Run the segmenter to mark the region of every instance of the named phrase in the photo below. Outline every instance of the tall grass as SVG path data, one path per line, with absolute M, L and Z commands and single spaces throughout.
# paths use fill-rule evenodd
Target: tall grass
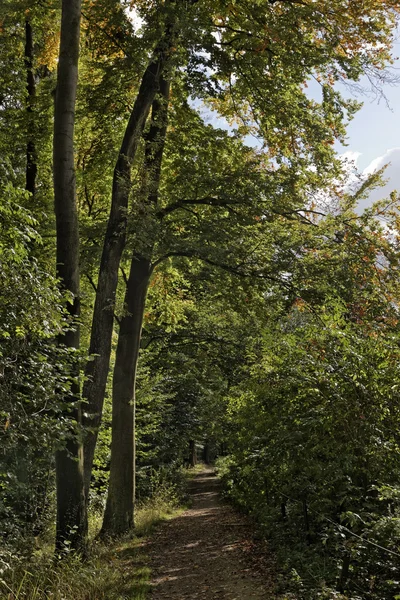
M 61 563 L 56 564 L 50 560 L 44 560 L 40 562 L 33 560 L 27 568 L 22 565 L 18 568 L 7 574 L 1 582 L 1 598 L 5 600 L 42 600 L 46 599 L 57 600 L 117 600 L 129 598 L 137 600 L 144 600 L 147 594 L 150 571 L 145 563 L 145 556 L 141 552 L 136 541 L 132 540 L 106 547 L 106 546 L 97 547 L 94 551 L 90 561 L 82 562 L 76 558 L 67 559 Z
M 29 561 L 15 560 L 0 574 L 0 600 L 145 600 L 149 590 L 150 572 L 145 551 L 145 538 L 160 521 L 170 518 L 179 512 L 179 501 L 173 490 L 167 486 L 161 486 L 155 496 L 140 506 L 136 512 L 134 536 L 106 542 L 94 539 L 101 523 L 99 516 L 92 516 L 90 526 L 92 540 L 89 560 L 84 561 L 72 556 L 58 563 L 54 561 L 50 544 L 45 539 L 39 548 L 32 552 Z

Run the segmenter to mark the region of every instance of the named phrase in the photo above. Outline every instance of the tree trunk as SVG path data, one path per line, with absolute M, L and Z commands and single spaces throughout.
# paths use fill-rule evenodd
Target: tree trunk
M 306 537 L 307 543 L 310 544 L 311 542 L 310 526 L 309 522 L 308 507 L 307 502 L 304 498 L 302 502 L 303 506 L 303 512 L 306 535 Z
M 55 105 L 53 152 L 53 167 L 57 249 L 56 253 L 57 271 L 61 288 L 70 293 L 71 299 L 67 305 L 71 318 L 75 320 L 74 326 L 59 338 L 59 342 L 72 349 L 79 349 L 80 339 L 79 327 L 76 321 L 80 314 L 79 289 L 79 237 L 76 201 L 74 151 L 73 147 L 76 93 L 78 76 L 81 0 L 63 0 L 60 49 L 58 66 Z M 81 551 L 85 548 L 87 525 L 83 478 L 83 447 L 71 425 L 70 435 L 65 448 L 56 453 L 57 520 L 56 539 L 56 550 L 62 552 L 68 548 Z M 79 392 L 79 383 L 72 385 L 71 394 L 65 400 L 72 406 L 65 414 L 66 418 L 80 423 Z M 75 366 L 73 374 L 77 381 L 79 375 L 79 367 Z
M 125 298 L 125 303 L 128 314 L 122 318 L 120 326 L 113 379 L 112 441 L 111 446 L 111 458 L 109 487 L 106 508 L 103 525 L 103 533 L 118 535 L 127 531 L 133 527 L 134 502 L 135 490 L 134 464 L 135 456 L 134 424 L 135 416 L 135 389 L 137 362 L 139 351 L 143 315 L 151 267 L 150 261 L 144 257 L 132 261 Z
M 210 465 L 211 463 L 211 448 L 210 441 L 207 439 L 205 442 L 203 450 L 203 458 L 204 462 L 206 465 Z
M 26 69 L 27 111 L 27 137 L 26 160 L 26 182 L 25 189 L 34 197 L 36 190 L 37 162 L 37 158 L 35 141 L 34 120 L 34 104 L 36 93 L 36 87 L 33 66 L 33 36 L 31 22 L 27 19 L 25 22 L 25 65 Z
M 98 430 L 101 420 L 110 359 L 115 297 L 118 281 L 118 271 L 123 250 L 125 245 L 126 225 L 126 216 L 130 191 L 130 177 L 131 167 L 152 104 L 159 88 L 161 75 L 167 63 L 173 43 L 173 26 L 170 25 L 155 52 L 155 57 L 148 66 L 143 76 L 140 88 L 127 126 L 114 172 L 112 194 L 112 205 L 105 237 L 99 273 L 92 324 L 89 354 L 95 357 L 87 363 L 83 396 L 86 402 L 84 421 L 85 427 L 91 429 L 86 437 L 84 446 L 85 462 L 85 489 L 87 493 L 89 488 L 95 448 Z
M 349 575 L 351 559 L 350 551 L 346 550 L 343 557 L 342 567 L 337 588 L 340 594 L 344 594 Z
M 194 440 L 190 440 L 189 443 L 189 466 L 193 468 L 194 467 L 196 466 L 197 462 L 196 444 Z
M 125 297 L 125 314 L 121 319 L 113 378 L 113 403 L 110 478 L 107 502 L 102 531 L 106 534 L 120 534 L 132 528 L 134 520 L 136 451 L 135 450 L 135 417 L 136 407 L 135 394 L 137 366 L 139 354 L 142 324 L 148 285 L 151 272 L 151 256 L 155 240 L 149 238 L 144 249 L 145 256 L 133 253 Z M 152 107 L 152 122 L 148 133 L 145 137 L 146 141 L 143 181 L 141 195 L 149 208 L 157 204 L 163 152 L 166 137 L 168 104 L 170 85 L 161 76 L 160 81 L 160 97 L 155 98 Z

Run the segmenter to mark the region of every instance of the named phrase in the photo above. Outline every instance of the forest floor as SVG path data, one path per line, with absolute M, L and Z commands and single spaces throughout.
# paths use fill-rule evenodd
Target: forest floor
M 54 564 L 52 542 L 37 551 L 28 565 L 21 563 L 8 571 L 5 578 L 0 577 L 0 600 L 38 600 L 51 598 L 55 600 L 121 600 L 129 598 L 139 600 L 295 600 L 297 596 L 277 593 L 277 589 L 282 585 L 286 588 L 286 582 L 281 579 L 274 559 L 265 542 L 255 539 L 255 529 L 250 520 L 237 512 L 221 498 L 221 484 L 212 469 L 206 468 L 189 480 L 190 509 L 184 510 L 156 499 L 137 510 L 135 535 L 105 543 L 100 541 L 94 542 L 89 561 L 81 561 L 77 558 Z
M 213 470 L 207 468 L 193 478 L 189 485 L 189 492 L 191 507 L 179 516 L 161 524 L 147 541 L 144 549 L 149 559 L 149 565 L 152 571 L 151 591 L 150 595 L 152 600 L 265 600 L 282 597 L 275 594 L 276 571 L 273 560 L 262 543 L 254 541 L 252 527 L 248 519 L 240 515 L 221 499 L 221 485 Z

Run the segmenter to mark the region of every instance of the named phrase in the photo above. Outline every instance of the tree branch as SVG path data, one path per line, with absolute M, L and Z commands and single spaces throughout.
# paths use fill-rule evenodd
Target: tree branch
M 223 207 L 230 208 L 232 204 L 240 205 L 244 203 L 240 202 L 232 202 L 227 200 L 223 200 L 209 196 L 198 199 L 182 199 L 175 202 L 162 209 L 160 209 L 157 213 L 158 218 L 163 219 L 167 215 L 178 209 L 184 209 L 186 205 L 203 205 L 210 206 Z
M 170 251 L 152 263 L 151 272 L 163 261 L 171 257 L 180 257 L 193 258 L 201 261 L 211 266 L 216 267 L 233 274 L 242 277 L 253 277 L 259 279 L 264 279 L 272 281 L 291 289 L 292 286 L 278 278 L 270 274 L 260 271 L 250 271 L 246 272 L 234 266 L 223 263 L 221 263 L 207 257 L 201 256 L 192 251 Z

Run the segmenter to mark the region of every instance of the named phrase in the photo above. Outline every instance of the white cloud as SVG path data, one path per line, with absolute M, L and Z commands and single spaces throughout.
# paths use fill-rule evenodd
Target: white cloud
M 381 168 L 385 163 L 384 161 L 384 157 L 386 156 L 386 152 L 384 156 L 380 156 L 372 160 L 370 164 L 363 170 L 363 175 L 369 175 L 373 173 L 377 170 Z
M 360 203 L 360 208 L 364 209 L 371 205 L 374 202 L 381 199 L 388 198 L 391 192 L 395 190 L 400 191 L 400 147 L 389 149 L 383 155 L 376 158 L 364 169 L 362 174 L 366 176 L 371 174 L 385 165 L 388 164 L 383 177 L 386 182 L 383 187 L 378 188 L 372 191 L 368 198 Z
M 342 159 L 342 160 L 347 161 L 353 163 L 356 167 L 359 158 L 362 154 L 361 152 L 349 150 L 340 155 Z
M 360 201 L 357 208 L 357 212 L 361 213 L 375 202 L 389 197 L 391 192 L 397 190 L 400 194 L 400 146 L 387 150 L 384 154 L 373 159 L 367 167 L 360 173 L 358 166 L 359 159 L 363 153 L 356 151 L 347 151 L 340 155 L 345 165 L 345 169 L 347 172 L 347 178 L 346 189 L 350 190 L 354 184 L 356 190 L 360 184 L 360 174 L 362 179 L 365 178 L 386 165 L 388 165 L 384 172 L 383 177 L 384 185 L 371 191 L 367 199 Z
M 362 154 L 361 152 L 353 151 L 348 150 L 339 156 L 342 162 L 345 176 L 345 180 L 341 183 L 340 187 L 342 187 L 344 191 L 350 192 L 354 191 L 359 188 L 360 180 L 360 173 L 358 165 L 358 160 Z

